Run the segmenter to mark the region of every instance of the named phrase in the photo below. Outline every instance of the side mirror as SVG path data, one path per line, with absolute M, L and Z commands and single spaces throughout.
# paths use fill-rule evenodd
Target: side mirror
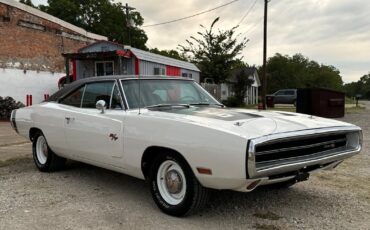
M 96 103 L 96 109 L 101 110 L 102 115 L 103 114 L 106 107 L 106 104 L 104 100 L 98 100 Z

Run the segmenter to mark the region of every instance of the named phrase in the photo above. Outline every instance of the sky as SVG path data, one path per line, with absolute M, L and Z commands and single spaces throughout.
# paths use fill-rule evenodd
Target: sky
M 358 81 L 361 76 L 370 73 L 370 19 L 369 15 L 370 9 L 370 1 L 358 0 L 270 0 L 268 14 L 268 27 L 267 56 L 270 57 L 277 53 L 290 56 L 299 53 L 320 63 L 336 67 L 341 73 L 344 82 Z M 171 49 L 176 49 L 179 44 L 185 44 L 185 40 L 192 36 L 197 36 L 197 31 L 202 31 L 201 24 L 208 28 L 216 17 L 220 17 L 220 21 L 216 25 L 216 29 L 227 30 L 238 24 L 253 4 L 256 1 L 254 6 L 237 29 L 237 33 L 240 33 L 240 38 L 245 37 L 250 40 L 242 53 L 243 60 L 250 65 L 262 65 L 263 56 L 263 0 L 239 0 L 231 4 L 216 10 L 187 20 L 159 26 L 143 28 L 149 39 L 147 44 L 148 48 Z M 115 2 L 127 3 L 141 13 L 144 19 L 144 25 L 163 22 L 191 15 L 226 3 L 232 0 L 115 0 Z M 34 4 L 46 4 L 47 0 L 33 0 Z

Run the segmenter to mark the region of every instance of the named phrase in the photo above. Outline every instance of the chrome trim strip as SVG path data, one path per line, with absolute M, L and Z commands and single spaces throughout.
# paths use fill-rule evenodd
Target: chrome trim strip
M 129 105 L 127 101 L 127 98 L 124 91 L 122 83 L 122 79 L 117 80 L 119 81 L 121 89 L 121 91 L 123 95 L 125 103 L 125 106 L 126 110 L 130 110 Z
M 86 88 L 86 84 L 83 86 L 84 88 L 81 98 L 80 106 L 77 108 L 82 108 L 83 102 L 84 97 Z M 75 92 L 74 90 L 72 93 Z
M 348 150 L 355 150 L 357 149 L 353 149 L 347 148 L 344 146 L 333 149 L 331 149 L 327 151 L 318 152 L 307 155 L 293 157 L 267 161 L 260 162 L 256 162 L 256 167 L 259 170 L 263 169 L 262 167 L 268 168 L 269 167 L 273 167 L 273 164 L 277 164 L 281 161 L 281 165 L 285 165 L 285 164 L 297 162 L 302 161 L 306 159 L 316 159 L 325 156 L 329 156 L 334 155 L 339 152 L 344 152 Z M 257 167 L 257 165 L 263 165 L 265 164 L 266 166 Z M 267 164 L 271 164 L 270 166 Z
M 344 133 L 349 134 L 353 132 L 359 133 L 359 138 L 361 141 L 361 129 L 356 126 L 340 126 L 338 127 L 323 128 L 317 129 L 312 129 L 297 131 L 281 133 L 273 134 L 264 136 L 257 138 L 251 139 L 249 143 L 247 162 L 247 169 L 249 178 L 253 178 L 274 175 L 296 170 L 309 166 L 317 164 L 324 164 L 336 161 L 339 161 L 359 153 L 362 147 L 361 142 L 354 148 L 329 155 L 323 157 L 319 159 L 306 159 L 299 162 L 288 163 L 283 165 L 273 166 L 266 169 L 256 170 L 255 149 L 256 145 L 264 142 L 277 141 L 284 138 L 304 136 L 311 135 L 317 135 L 324 134 L 322 135 L 333 134 L 339 134 Z

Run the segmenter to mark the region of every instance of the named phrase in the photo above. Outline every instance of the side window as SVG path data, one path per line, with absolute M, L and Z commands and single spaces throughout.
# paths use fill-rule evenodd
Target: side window
M 107 107 L 110 105 L 113 86 L 114 86 L 114 82 L 112 81 L 110 82 L 99 82 L 88 84 L 87 83 L 82 102 L 82 108 L 95 108 L 96 106 L 96 102 L 100 100 L 104 100 L 106 103 Z
M 118 86 L 116 85 L 118 84 L 114 84 L 114 87 L 112 92 L 110 106 L 109 108 L 112 109 L 123 109 L 121 103 L 121 98 Z
M 276 96 L 280 96 L 285 94 L 286 93 L 282 90 L 281 90 L 277 92 L 276 95 Z
M 294 95 L 294 91 L 292 90 L 287 90 L 285 93 L 285 95 L 293 96 Z
M 63 104 L 76 107 L 80 107 L 81 106 L 81 102 L 83 94 L 85 87 L 86 86 L 83 86 L 78 89 L 70 94 L 66 97 L 61 100 L 60 103 Z

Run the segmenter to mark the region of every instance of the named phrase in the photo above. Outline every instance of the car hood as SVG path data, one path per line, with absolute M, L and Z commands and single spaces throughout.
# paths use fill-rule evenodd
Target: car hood
M 180 109 L 176 108 L 171 109 L 151 110 L 143 109 L 140 115 L 166 119 L 198 125 L 231 133 L 248 138 L 251 138 L 263 136 L 271 134 L 296 131 L 301 130 L 327 128 L 329 127 L 354 126 L 350 124 L 334 120 L 303 114 L 278 111 L 264 111 L 241 109 L 232 109 L 208 107 L 193 107 Z

